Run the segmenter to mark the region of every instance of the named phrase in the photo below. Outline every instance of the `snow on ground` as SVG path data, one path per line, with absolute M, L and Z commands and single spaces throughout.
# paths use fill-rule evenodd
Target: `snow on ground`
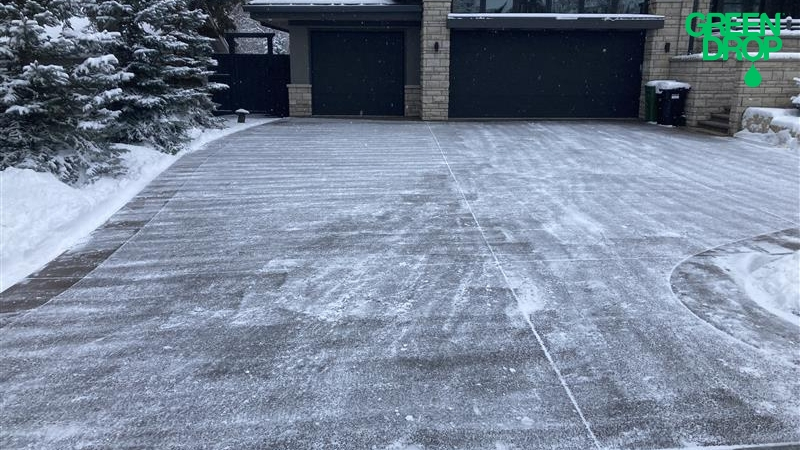
M 796 251 L 789 254 L 781 255 L 774 255 L 754 252 L 740 253 L 727 257 L 721 258 L 722 267 L 725 267 L 736 284 L 745 291 L 749 298 L 771 313 L 791 323 L 800 325 L 800 251 Z
M 742 119 L 746 120 L 758 116 L 775 119 L 776 118 L 785 118 L 798 117 L 798 112 L 796 109 L 756 107 L 751 107 L 746 109 Z
M 786 116 L 776 117 L 771 121 L 771 125 L 782 128 L 788 130 L 796 135 L 800 133 L 800 114 L 792 116 Z
M 788 148 L 792 150 L 800 150 L 800 143 L 797 137 L 793 137 L 788 130 L 783 129 L 777 133 L 771 130 L 768 130 L 764 133 L 759 133 L 751 132 L 747 130 L 743 130 L 736 133 L 735 137 L 752 142 L 759 145 L 764 145 L 776 147 Z
M 12 168 L 0 172 L 0 292 L 15 284 L 78 242 L 102 224 L 183 154 L 194 151 L 214 140 L 238 131 L 274 120 L 250 118 L 245 124 L 236 123 L 236 118 L 228 118 L 224 129 L 194 130 L 192 140 L 186 150 L 176 155 L 168 155 L 146 147 L 126 145 L 127 153 L 123 155 L 123 163 L 127 169 L 126 175 L 116 178 L 104 178 L 90 185 L 77 188 L 62 183 L 52 174 Z

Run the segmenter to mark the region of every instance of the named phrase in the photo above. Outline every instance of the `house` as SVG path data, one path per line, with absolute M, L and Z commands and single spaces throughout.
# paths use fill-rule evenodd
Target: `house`
M 792 74 L 800 70 L 800 62 L 788 57 L 758 64 L 766 80 L 761 88 L 746 91 L 736 83 L 733 72 L 749 68 L 749 63 L 715 63 L 683 57 L 702 45 L 689 37 L 684 28 L 686 17 L 693 11 L 744 11 L 792 14 L 800 18 L 800 2 L 791 0 L 314 0 L 251 0 L 245 9 L 263 25 L 290 32 L 291 82 L 288 86 L 291 116 L 410 116 L 432 121 L 465 118 L 631 118 L 643 116 L 643 84 L 650 79 L 678 78 L 694 86 L 688 106 L 690 126 L 728 109 L 735 113 L 747 103 L 765 101 L 776 107 L 782 98 L 789 103 Z M 794 49 L 794 42 L 784 48 Z

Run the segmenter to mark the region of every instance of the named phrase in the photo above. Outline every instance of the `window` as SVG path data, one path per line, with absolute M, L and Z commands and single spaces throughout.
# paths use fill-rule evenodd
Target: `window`
M 715 12 L 727 13 L 732 12 L 740 13 L 745 12 L 750 12 L 765 13 L 771 16 L 780 13 L 782 18 L 790 16 L 794 18 L 800 19 L 800 1 L 796 0 L 713 0 L 711 9 Z
M 565 13 L 626 14 L 638 14 L 642 12 L 644 0 L 453 0 L 453 12 L 458 13 Z

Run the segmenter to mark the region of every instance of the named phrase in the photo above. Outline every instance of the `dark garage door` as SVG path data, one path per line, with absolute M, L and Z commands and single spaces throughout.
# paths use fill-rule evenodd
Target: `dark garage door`
M 450 117 L 458 118 L 483 117 L 510 118 L 521 117 L 578 118 L 613 118 L 636 117 L 638 112 L 644 40 L 644 31 L 586 31 L 580 30 L 558 31 L 515 31 L 453 30 L 451 39 L 450 104 Z
M 311 33 L 311 56 L 312 110 L 314 115 L 362 115 L 381 116 L 404 115 L 404 57 L 403 36 L 402 32 L 346 32 L 318 31 Z

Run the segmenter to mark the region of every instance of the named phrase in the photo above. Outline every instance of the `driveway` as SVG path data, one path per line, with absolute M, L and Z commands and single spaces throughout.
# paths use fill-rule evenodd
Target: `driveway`
M 756 348 L 693 313 L 671 289 L 672 269 L 693 255 L 749 237 L 799 226 L 799 156 L 787 150 L 761 148 L 740 141 L 627 122 L 548 122 L 444 123 L 309 120 L 285 120 L 238 133 L 183 158 L 74 252 L 104 260 L 94 270 L 49 302 L 12 317 L 0 331 L 0 448 L 203 448 L 650 449 L 800 442 L 800 356 Z M 52 280 L 68 279 L 55 265 L 38 276 Z

